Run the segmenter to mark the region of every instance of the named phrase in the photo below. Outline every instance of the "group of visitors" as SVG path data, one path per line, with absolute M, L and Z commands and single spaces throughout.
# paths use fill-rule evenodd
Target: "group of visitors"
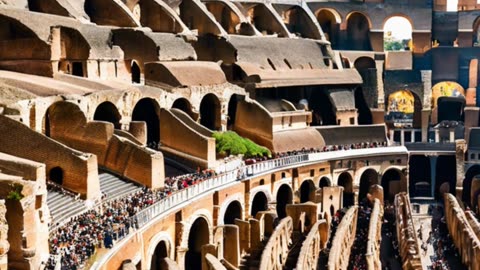
M 432 264 L 430 269 L 435 270 L 463 269 L 460 256 L 457 249 L 454 244 L 452 239 L 449 233 L 444 214 L 443 207 L 439 205 L 436 206 L 432 206 L 432 230 L 428 238 L 426 239 L 427 243 L 431 243 L 434 249 L 434 253 L 432 257 Z
M 385 256 L 381 256 L 382 260 L 382 265 L 386 270 L 393 269 L 402 269 L 402 261 L 399 252 L 399 246 L 397 236 L 396 227 L 396 223 L 395 206 L 387 200 L 385 200 L 384 205 L 384 217 L 382 227 L 382 243 L 383 241 L 387 244 L 382 247 L 382 253 L 386 254 Z
M 372 210 L 369 200 L 366 198 L 359 203 L 355 239 L 351 249 L 349 264 L 348 269 L 351 270 L 364 270 L 368 269 L 365 255 L 367 250 L 368 239 L 370 218 Z
M 130 233 L 130 230 L 136 228 L 135 214 L 164 198 L 174 192 L 188 187 L 215 176 L 215 171 L 211 170 L 198 170 L 197 172 L 185 175 L 174 177 L 167 177 L 165 180 L 165 189 L 156 191 L 144 187 L 142 190 L 119 199 L 103 202 L 101 206 L 97 209 L 90 210 L 74 218 L 67 223 L 59 227 L 50 237 L 50 252 L 52 255 L 48 261 L 46 269 L 54 269 L 56 256 L 61 256 L 61 261 L 62 269 L 78 269 L 85 265 L 86 260 L 95 253 L 96 248 L 111 248 L 115 241 L 120 240 Z
M 379 142 L 375 141 L 373 142 L 365 142 L 348 144 L 334 145 L 327 145 L 321 148 L 302 148 L 301 150 L 284 152 L 280 152 L 274 153 L 274 158 L 279 158 L 286 157 L 294 155 L 316 153 L 327 152 L 345 150 L 362 149 L 367 148 L 373 148 L 384 147 L 388 146 L 387 141 Z

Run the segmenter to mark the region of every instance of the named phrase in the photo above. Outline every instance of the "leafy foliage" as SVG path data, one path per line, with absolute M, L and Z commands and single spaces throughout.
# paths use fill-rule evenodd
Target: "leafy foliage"
M 216 140 L 216 151 L 218 154 L 227 156 L 230 155 L 237 155 L 241 154 L 248 158 L 252 157 L 271 156 L 271 152 L 267 148 L 260 146 L 252 141 L 248 139 L 244 138 L 240 136 L 236 133 L 232 131 L 225 132 L 214 132 L 213 136 Z
M 22 192 L 23 188 L 23 186 L 18 184 L 13 184 L 12 186 L 12 190 L 8 193 L 7 198 L 8 199 L 20 201 L 24 197 L 21 192 Z
M 384 44 L 384 49 L 387 51 L 399 51 L 403 49 L 404 47 L 404 45 L 399 41 L 385 41 Z

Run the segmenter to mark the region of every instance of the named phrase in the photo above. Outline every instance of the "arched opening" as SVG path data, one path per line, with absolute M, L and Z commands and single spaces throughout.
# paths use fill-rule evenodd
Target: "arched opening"
M 331 45 L 333 49 L 337 49 L 337 42 L 340 23 L 341 23 L 339 14 L 336 11 L 328 9 L 322 9 L 317 12 L 317 19 L 322 29 L 327 40 L 331 42 Z
M 331 186 L 331 183 L 329 178 L 327 177 L 323 177 L 320 179 L 319 186 L 320 188 L 327 187 L 327 186 Z
M 278 37 L 285 37 L 285 33 L 280 24 L 275 18 L 269 9 L 263 4 L 256 4 L 248 8 L 248 18 L 250 18 L 250 23 L 255 26 L 256 29 L 264 35 L 269 35 L 278 34 Z
M 198 115 L 193 112 L 192 107 L 189 101 L 185 98 L 180 98 L 176 100 L 175 100 L 173 104 L 172 103 L 172 108 L 175 108 L 180 110 L 184 112 L 189 115 L 192 119 L 196 121 L 198 117 Z
M 235 219 L 241 219 L 242 217 L 242 207 L 239 201 L 232 201 L 228 206 L 225 212 L 223 222 L 224 220 L 224 224 L 235 224 Z
M 152 144 L 158 145 L 160 138 L 160 107 L 157 102 L 153 99 L 149 98 L 144 98 L 139 100 L 135 106 L 132 115 L 132 121 L 142 121 L 146 122 L 147 128 L 147 145 L 154 145 Z
M 213 94 L 206 94 L 203 98 L 200 104 L 200 124 L 201 124 L 209 129 L 214 130 L 221 130 L 221 107 L 219 99 Z
M 393 202 L 395 194 L 399 192 L 400 192 L 401 186 L 401 181 L 404 179 L 402 173 L 397 169 L 390 169 L 383 173 L 381 183 L 382 186 L 384 191 L 384 198 L 389 201 Z
M 473 205 L 471 205 L 471 187 L 473 178 L 477 175 L 480 175 L 480 165 L 474 165 L 468 169 L 465 175 L 465 178 L 463 182 L 462 200 L 465 204 L 471 206 L 469 207 L 473 207 Z
M 283 19 L 286 26 L 290 33 L 294 34 L 297 36 L 305 38 L 320 39 L 320 33 L 314 29 L 312 22 L 304 10 L 299 6 L 294 6 L 282 13 Z
M 120 129 L 120 124 L 121 116 L 116 107 L 113 103 L 106 101 L 97 106 L 97 107 L 94 114 L 94 120 L 98 121 L 102 121 L 109 122 L 113 124 L 115 129 Z
M 286 208 L 287 204 L 291 204 L 293 201 L 293 195 L 291 187 L 286 184 L 283 184 L 279 189 L 277 193 L 276 200 L 276 205 L 277 215 L 279 219 L 283 219 L 287 216 L 286 212 Z
M 53 167 L 49 172 L 49 177 L 50 181 L 52 181 L 57 184 L 62 185 L 63 183 L 63 176 L 64 178 L 63 170 L 59 167 Z
M 244 98 L 243 96 L 240 96 L 236 94 L 233 94 L 230 98 L 228 105 L 228 114 L 227 129 L 229 130 L 233 129 L 235 122 L 236 115 L 237 105 L 240 100 Z
M 361 201 L 365 198 L 366 198 L 368 191 L 369 193 L 370 186 L 377 184 L 378 184 L 378 173 L 373 169 L 366 169 L 362 174 L 360 178 L 359 202 L 360 201 Z
M 371 111 L 369 107 L 365 98 L 364 89 L 365 88 L 359 87 L 355 89 L 354 94 L 355 102 L 355 106 L 358 112 L 358 124 L 361 125 L 369 125 L 373 123 L 373 120 Z
M 435 199 L 443 199 L 442 194 L 445 190 L 441 189 L 442 184 L 446 183 L 449 185 L 449 189 L 445 191 L 454 193 L 456 184 L 456 159 L 454 155 L 449 156 L 439 156 L 437 159 L 436 170 L 435 193 Z
M 258 212 L 268 210 L 268 200 L 264 192 L 257 192 L 254 197 L 252 202 L 251 211 L 251 216 L 254 217 L 255 217 Z
M 50 107 L 46 112 L 42 120 L 42 132 L 45 136 L 50 137 L 51 128 L 50 117 Z
M 198 217 L 192 225 L 189 232 L 188 243 L 188 250 L 185 256 L 185 270 L 196 270 L 201 269 L 202 262 L 201 251 L 202 246 L 209 243 L 209 227 L 207 221 L 202 217 Z
M 343 207 L 348 207 L 354 204 L 353 182 L 353 181 L 352 177 L 349 172 L 344 172 L 339 175 L 338 182 L 338 186 L 342 186 L 344 188 L 343 193 Z
M 229 7 L 223 2 L 211 2 L 209 1 L 204 3 L 210 13 L 212 13 L 216 20 L 228 34 L 237 34 L 237 27 L 240 23 L 240 19 L 236 13 Z
M 304 180 L 300 187 L 300 202 L 302 203 L 310 201 L 313 201 L 315 196 L 315 185 L 312 180 Z
M 413 29 L 412 25 L 408 19 L 404 17 L 398 16 L 393 16 L 388 19 L 384 24 L 384 51 L 413 51 L 413 47 L 412 30 Z
M 430 161 L 429 157 L 422 155 L 411 155 L 409 162 L 409 192 L 411 197 L 431 197 L 431 168 Z
M 141 81 L 141 73 L 140 68 L 137 63 L 136 61 L 132 61 L 131 66 L 131 75 L 132 83 L 137 83 L 138 85 Z
M 406 90 L 399 90 L 392 93 L 388 96 L 388 102 L 387 113 L 385 117 L 386 122 L 393 124 L 391 125 L 411 126 L 417 128 L 421 128 L 421 118 L 422 104 L 420 99 L 418 95 L 412 91 Z M 405 140 L 408 141 L 411 139 L 406 136 Z M 410 136 L 410 133 L 405 135 Z
M 308 104 L 311 105 L 312 113 L 313 113 L 312 126 L 329 125 L 337 125 L 337 119 L 335 109 L 329 96 L 326 89 L 322 88 L 320 89 L 315 89 L 309 93 Z
M 166 242 L 167 241 L 163 241 L 163 240 L 158 243 L 152 256 L 150 269 L 152 270 L 157 269 L 161 269 L 161 264 L 164 258 L 170 257 L 168 255 L 168 250 Z
M 361 13 L 357 12 L 352 12 L 347 17 L 347 35 L 348 39 L 347 48 L 349 50 L 356 50 L 371 51 L 372 48 L 369 35 L 370 29 L 369 21 L 366 16 Z
M 184 29 L 184 25 L 180 24 L 180 20 L 173 11 L 169 10 L 167 5 L 164 6 L 157 3 L 157 1 L 141 1 L 140 9 L 140 19 L 141 25 L 147 27 L 151 28 L 153 32 L 181 33 Z

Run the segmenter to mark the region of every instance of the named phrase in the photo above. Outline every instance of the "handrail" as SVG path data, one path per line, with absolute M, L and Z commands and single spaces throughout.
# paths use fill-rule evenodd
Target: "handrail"
M 136 224 L 136 228 L 140 229 L 153 220 L 158 218 L 163 214 L 187 201 L 192 199 L 208 191 L 215 190 L 222 186 L 263 174 L 278 169 L 300 164 L 327 161 L 331 159 L 344 159 L 369 156 L 400 154 L 408 154 L 407 149 L 403 146 L 394 146 L 390 147 L 368 148 L 359 149 L 342 150 L 327 152 L 312 153 L 296 155 L 275 159 L 264 161 L 239 168 L 233 170 L 216 176 L 184 189 L 176 192 L 166 197 L 146 208 L 138 212 L 133 218 Z M 112 256 L 118 245 L 116 245 L 109 252 L 100 258 L 101 263 L 96 264 L 100 266 L 111 256 Z M 92 269 L 98 269 L 93 266 Z

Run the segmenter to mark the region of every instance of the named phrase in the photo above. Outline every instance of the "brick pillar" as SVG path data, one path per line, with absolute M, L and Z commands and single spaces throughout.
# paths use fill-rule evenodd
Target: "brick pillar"
M 432 80 L 431 82 L 432 75 L 432 71 L 430 70 L 422 70 L 421 72 L 421 76 L 423 84 L 424 95 L 423 97 L 422 120 L 422 126 L 421 124 L 422 132 L 422 142 L 427 142 L 428 140 L 428 135 L 431 110 L 432 87 Z
M 458 201 L 462 201 L 463 181 L 465 174 L 464 170 L 465 164 L 466 141 L 462 139 L 455 141 L 456 148 L 456 187 L 455 189 L 456 193 L 456 197 Z

